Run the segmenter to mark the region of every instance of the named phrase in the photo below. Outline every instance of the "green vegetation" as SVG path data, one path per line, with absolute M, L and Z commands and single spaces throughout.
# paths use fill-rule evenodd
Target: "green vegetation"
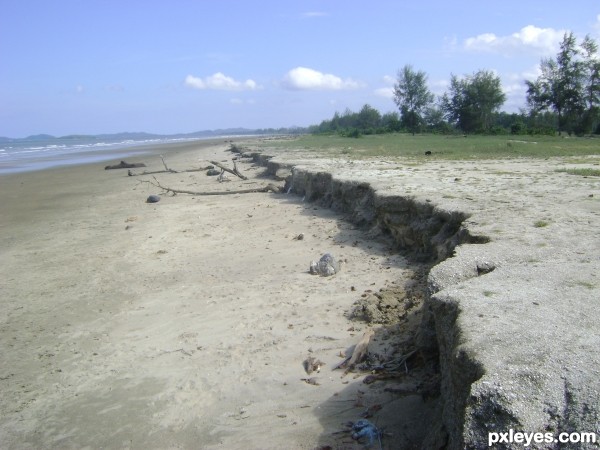
M 579 47 L 572 32 L 565 34 L 558 53 L 556 59 L 542 59 L 540 66 L 542 73 L 535 82 L 526 81 L 528 101 L 532 114 L 542 111 L 552 111 L 556 113 L 559 133 L 563 131 L 580 135 L 594 131 L 598 132 L 598 121 L 600 105 L 600 60 L 598 56 L 598 44 L 587 35 Z
M 398 74 L 397 83 L 394 88 L 394 101 L 400 110 L 402 119 L 401 125 L 409 130 L 413 135 L 422 128 L 426 111 L 430 108 L 434 100 L 434 96 L 429 90 L 426 84 L 427 80 L 427 75 L 421 71 L 415 72 L 411 65 L 406 65 Z
M 350 139 L 339 134 L 319 135 L 303 135 L 297 138 L 281 140 L 267 140 L 260 142 L 259 147 L 312 152 L 334 156 L 342 155 L 346 158 L 394 157 L 411 158 L 419 160 L 435 159 L 462 160 L 529 157 L 534 158 L 561 157 L 571 157 L 582 158 L 589 155 L 600 155 L 600 138 L 568 138 L 549 136 L 517 136 L 468 135 L 466 138 L 461 135 L 422 134 L 413 136 L 407 133 L 388 133 L 363 136 L 359 139 Z M 425 155 L 428 150 L 432 155 Z
M 586 176 L 600 176 L 600 169 L 584 168 L 571 168 L 567 169 L 558 169 L 555 171 L 560 172 L 564 172 L 573 175 Z
M 443 95 L 440 100 L 440 107 L 447 119 L 465 133 L 481 133 L 490 132 L 495 122 L 494 116 L 507 99 L 501 88 L 500 78 L 489 71 L 481 70 L 470 76 L 462 78 L 452 75 L 449 92 Z
M 394 87 L 394 101 L 399 109 L 399 114 L 395 112 L 383 115 L 366 103 L 358 114 L 347 109 L 343 114 L 335 113 L 334 117 L 308 129 L 313 134 L 339 134 L 343 136 L 356 138 L 366 135 L 405 131 L 413 134 L 424 132 L 447 134 L 536 135 L 560 135 L 563 131 L 570 135 L 581 136 L 600 133 L 600 57 L 597 43 L 587 35 L 578 46 L 573 33 L 565 33 L 557 58 L 543 59 L 540 64 L 541 74 L 536 81 L 524 80 L 527 90 L 527 109 L 522 109 L 518 114 L 502 112 L 501 108 L 506 100 L 499 77 L 491 71 L 480 70 L 471 75 L 461 77 L 451 74 L 449 90 L 436 100 L 426 85 L 427 77 L 426 73 L 414 70 L 411 65 L 405 65 L 398 73 L 397 82 Z
M 535 222 L 534 223 L 534 227 L 539 228 L 543 228 L 548 226 L 549 224 L 550 223 L 544 220 L 539 220 Z

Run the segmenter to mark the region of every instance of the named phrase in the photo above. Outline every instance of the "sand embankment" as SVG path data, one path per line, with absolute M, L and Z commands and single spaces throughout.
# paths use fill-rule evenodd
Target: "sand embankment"
M 527 433 L 548 433 L 553 442 L 531 443 L 530 448 L 595 448 L 596 444 L 585 444 L 575 439 L 571 445 L 557 442 L 564 433 L 598 433 L 600 377 L 597 349 L 600 344 L 597 301 L 600 296 L 600 234 L 600 178 L 568 174 L 567 168 L 598 168 L 599 157 L 497 160 L 493 161 L 437 161 L 434 155 L 426 160 L 348 160 L 316 158 L 299 150 L 272 157 L 269 163 L 273 171 L 294 166 L 292 190 L 317 203 L 347 214 L 358 223 L 387 232 L 406 251 L 439 259 L 428 275 L 423 327 L 418 338 L 424 351 L 439 351 L 441 379 L 441 430 L 433 422 L 424 448 L 437 448 L 443 441 L 447 449 L 487 448 L 489 433 L 506 433 L 511 430 Z

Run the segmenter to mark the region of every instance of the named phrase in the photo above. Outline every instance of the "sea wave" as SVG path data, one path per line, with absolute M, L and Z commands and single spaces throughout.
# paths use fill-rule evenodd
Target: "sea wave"
M 16 142 L 0 145 L 0 174 L 39 170 L 57 166 L 88 163 L 126 157 L 135 154 L 139 154 L 139 150 L 132 150 L 138 147 L 153 144 L 181 142 L 197 140 L 196 138 L 148 139 L 133 140 L 129 139 L 113 141 L 99 140 L 91 138 L 71 139 L 67 142 L 56 142 L 56 138 L 51 140 L 32 143 L 31 141 Z

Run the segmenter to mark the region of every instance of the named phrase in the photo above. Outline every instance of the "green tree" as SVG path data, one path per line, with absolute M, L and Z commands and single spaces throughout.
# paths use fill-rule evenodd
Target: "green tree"
M 444 119 L 444 113 L 440 107 L 434 106 L 430 106 L 425 110 L 424 115 L 424 123 L 428 130 L 437 133 L 448 133 L 452 132 L 452 127 Z
M 581 45 L 583 57 L 584 85 L 584 100 L 586 109 L 582 121 L 582 127 L 584 131 L 589 133 L 597 128 L 600 117 L 600 58 L 598 54 L 598 44 L 587 35 Z
M 378 127 L 379 129 L 381 118 L 380 112 L 366 103 L 361 109 L 357 117 L 357 123 L 356 125 L 359 130 L 364 133 L 367 134 L 375 132 Z
M 565 33 L 556 59 L 542 59 L 540 63 L 541 74 L 536 81 L 526 81 L 527 89 L 527 101 L 533 114 L 546 110 L 552 110 L 556 112 L 558 120 L 558 132 L 566 131 L 570 134 L 574 131 L 579 133 L 583 131 L 583 120 L 586 109 L 586 65 L 581 58 L 581 51 L 577 44 L 575 36 L 571 33 Z M 586 45 L 593 55 L 598 50 L 594 48 L 590 39 Z
M 401 122 L 398 113 L 394 111 L 395 112 L 389 112 L 384 114 L 381 119 L 381 124 L 385 131 L 390 132 L 396 132 L 401 130 Z
M 394 86 L 394 101 L 400 110 L 402 123 L 411 131 L 413 135 L 418 131 L 423 121 L 423 115 L 427 107 L 433 103 L 434 97 L 427 87 L 427 75 L 421 71 L 415 72 L 411 65 L 405 65 L 398 73 L 397 78 L 397 82 Z
M 502 91 L 500 79 L 490 71 L 480 70 L 472 75 L 460 78 L 452 74 L 449 91 L 440 98 L 440 107 L 449 121 L 455 124 L 465 133 L 490 131 L 493 124 L 494 115 L 505 102 L 506 96 Z

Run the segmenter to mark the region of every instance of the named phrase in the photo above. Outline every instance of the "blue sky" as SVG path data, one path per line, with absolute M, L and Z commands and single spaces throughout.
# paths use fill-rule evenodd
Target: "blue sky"
M 483 69 L 496 71 L 509 98 L 503 109 L 514 112 L 524 105 L 525 91 L 523 80 L 536 78 L 541 57 L 555 56 L 564 31 L 569 30 L 581 38 L 588 33 L 600 43 L 600 2 L 589 0 L 567 2 L 554 0 L 454 1 L 392 1 L 316 0 L 312 1 L 172 0 L 52 0 L 0 0 L 0 136 L 19 137 L 40 133 L 59 135 L 144 131 L 158 133 L 174 133 L 233 127 L 261 128 L 313 125 L 347 108 L 357 111 L 367 103 L 383 112 L 396 110 L 390 92 L 399 69 L 408 64 L 427 73 L 430 89 L 439 96 L 446 90 L 451 74 L 464 75 Z

